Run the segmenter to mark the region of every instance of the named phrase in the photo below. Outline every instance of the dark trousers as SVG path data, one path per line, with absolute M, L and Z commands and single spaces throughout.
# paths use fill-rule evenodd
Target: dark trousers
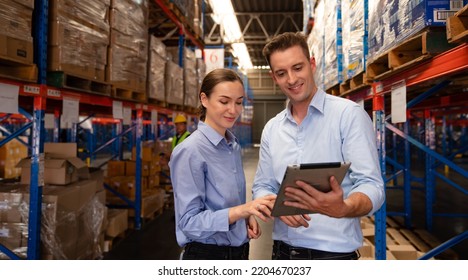
M 273 248 L 272 259 L 275 260 L 357 260 L 359 257 L 357 252 L 342 253 L 330 252 L 291 246 L 281 241 L 274 241 Z
M 249 252 L 249 243 L 246 243 L 241 246 L 237 247 L 226 246 L 222 246 L 193 242 L 185 245 L 183 254 L 182 259 L 185 260 L 248 260 Z

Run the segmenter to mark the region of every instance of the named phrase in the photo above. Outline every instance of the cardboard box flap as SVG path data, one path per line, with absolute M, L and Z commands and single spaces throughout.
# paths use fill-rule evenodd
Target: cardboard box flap
M 67 158 L 66 160 L 70 162 L 70 164 L 72 164 L 75 168 L 79 169 L 87 167 L 86 163 L 81 160 L 82 159 L 75 157 L 71 157 L 73 158 Z
M 31 163 L 31 159 L 28 157 L 26 158 L 24 158 L 19 161 L 16 166 L 17 168 L 30 167 Z
M 44 143 L 44 153 L 47 153 L 54 154 L 54 157 L 64 158 L 68 158 L 77 157 L 77 144 L 75 143 Z
M 64 159 L 57 159 L 49 158 L 51 159 L 46 159 L 44 164 L 45 168 L 57 169 L 60 168 L 64 167 L 65 163 L 68 161 Z

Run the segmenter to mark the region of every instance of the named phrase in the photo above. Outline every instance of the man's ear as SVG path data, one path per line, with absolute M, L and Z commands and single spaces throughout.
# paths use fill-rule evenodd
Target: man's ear
M 316 64 L 315 57 L 313 56 L 311 56 L 310 61 L 311 68 L 313 73 L 315 73 L 316 68 Z

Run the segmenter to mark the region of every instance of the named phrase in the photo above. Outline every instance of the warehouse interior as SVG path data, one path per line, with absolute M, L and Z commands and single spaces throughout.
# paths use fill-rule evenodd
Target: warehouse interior
M 257 0 L 85 0 L 0 0 L 0 52 L 0 259 L 36 259 L 177 260 L 182 250 L 176 240 L 172 189 L 168 164 L 176 116 L 182 114 L 187 118 L 189 131 L 196 131 L 198 120 L 198 89 L 205 74 L 218 67 L 234 69 L 244 81 L 246 97 L 243 102 L 243 112 L 232 130 L 240 142 L 249 201 L 258 160 L 259 145 L 264 125 L 285 107 L 286 97 L 272 80 L 262 52 L 263 46 L 276 35 L 285 32 L 302 32 L 307 36 L 310 53 L 316 60 L 315 82 L 329 94 L 352 100 L 361 105 L 373 120 L 386 192 L 386 203 L 376 216 L 362 217 L 363 246 L 359 250 L 362 259 L 421 259 L 468 260 L 468 132 L 468 1 L 356 0 L 303 0 L 281 1 Z M 271 223 L 261 223 L 263 233 L 261 239 L 251 240 L 250 259 L 267 260 L 271 258 Z M 404 100 L 395 98 L 403 92 Z

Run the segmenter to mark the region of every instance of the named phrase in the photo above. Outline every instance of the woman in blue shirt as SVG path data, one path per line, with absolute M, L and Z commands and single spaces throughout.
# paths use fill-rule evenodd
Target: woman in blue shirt
M 188 138 L 174 149 L 170 161 L 171 178 L 174 190 L 176 226 L 176 237 L 180 246 L 184 246 L 183 259 L 248 259 L 250 238 L 259 238 L 261 230 L 254 216 L 266 221 L 271 218 L 270 211 L 274 202 L 275 196 L 271 195 L 246 203 L 246 185 L 241 156 L 241 148 L 237 139 L 230 130 L 241 113 L 244 94 L 243 82 L 236 73 L 227 69 L 216 69 L 207 74 L 203 81 L 200 91 L 200 120 L 197 130 Z

